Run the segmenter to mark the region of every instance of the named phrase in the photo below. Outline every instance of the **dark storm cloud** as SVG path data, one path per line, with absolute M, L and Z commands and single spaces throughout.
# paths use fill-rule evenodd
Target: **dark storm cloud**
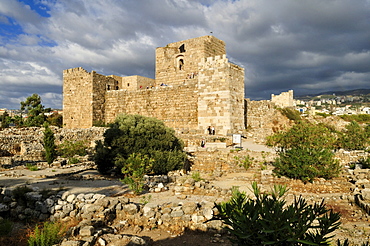
M 229 59 L 245 68 L 246 96 L 255 99 L 269 99 L 271 94 L 275 94 L 292 89 L 297 93 L 308 93 L 339 89 L 370 88 L 370 5 L 368 0 L 314 0 L 306 1 L 284 0 L 269 1 L 265 0 L 242 0 L 238 1 L 208 0 L 197 1 L 183 0 L 129 0 L 125 1 L 113 0 L 98 1 L 94 0 L 34 1 L 35 7 L 16 0 L 0 0 L 0 25 L 9 32 L 0 34 L 0 107 L 19 108 L 19 101 L 34 93 L 39 93 L 48 107 L 62 107 L 62 70 L 74 67 L 83 67 L 89 71 L 93 70 L 106 75 L 114 74 L 123 76 L 135 74 L 154 78 L 155 48 L 164 46 L 168 43 L 210 34 L 225 41 Z M 38 14 L 34 9 L 46 9 L 47 14 Z

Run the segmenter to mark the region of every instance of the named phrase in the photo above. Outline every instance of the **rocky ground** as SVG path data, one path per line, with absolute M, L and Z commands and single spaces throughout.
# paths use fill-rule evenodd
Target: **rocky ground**
M 103 194 L 109 196 L 125 196 L 139 203 L 144 201 L 155 204 L 162 204 L 166 202 L 177 203 L 187 201 L 220 201 L 225 198 L 204 189 L 196 188 L 192 191 L 176 192 L 176 184 L 168 184 L 168 190 L 159 192 L 147 193 L 140 196 L 135 196 L 118 179 L 99 175 L 92 162 L 86 162 L 79 164 L 61 167 L 51 167 L 45 166 L 37 171 L 31 171 L 22 166 L 0 170 L 0 187 L 9 187 L 26 184 L 40 189 L 61 190 L 69 190 L 72 194 L 91 193 Z M 271 167 L 267 167 L 267 170 L 260 170 L 259 183 L 262 189 L 269 190 L 274 183 L 286 184 L 290 189 L 287 196 L 287 201 L 292 201 L 293 197 L 301 195 L 309 202 L 318 202 L 324 199 L 328 207 L 342 214 L 341 228 L 335 232 L 335 238 L 345 239 L 349 238 L 351 242 L 359 244 L 369 240 L 370 232 L 370 217 L 354 203 L 353 193 L 358 187 L 354 184 L 349 182 L 350 178 L 347 173 L 336 179 L 330 181 L 318 180 L 311 184 L 304 184 L 299 181 L 273 178 L 270 171 Z M 136 235 L 152 245 L 231 245 L 226 234 L 221 234 L 216 231 L 192 231 L 188 230 L 176 232 L 155 229 L 147 230 L 140 228 L 131 228 L 124 232 L 130 235 Z M 222 190 L 229 189 L 236 185 L 243 191 L 250 192 L 250 184 L 256 177 L 256 173 L 246 172 L 225 173 L 216 177 L 212 177 L 202 174 L 208 181 L 208 187 L 218 187 Z M 264 146 L 249 143 L 248 149 L 254 151 L 273 151 Z M 130 241 L 126 238 L 121 238 L 114 244 L 108 245 L 125 245 Z

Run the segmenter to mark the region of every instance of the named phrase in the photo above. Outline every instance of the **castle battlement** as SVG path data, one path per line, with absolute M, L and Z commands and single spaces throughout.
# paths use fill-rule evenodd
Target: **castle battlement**
M 89 73 L 89 72 L 81 67 L 76 67 L 78 68 L 72 68 L 64 70 L 63 73 L 67 73 L 65 74 L 72 73 L 78 73 L 82 72 Z M 92 72 L 94 72 L 93 70 Z
M 156 49 L 156 75 L 155 79 L 136 75 L 124 77 L 114 75 L 104 76 L 93 71 L 90 73 L 81 67 L 68 69 L 63 71 L 63 94 L 64 128 L 89 128 L 95 124 L 113 122 L 118 114 L 138 114 L 157 118 L 164 121 L 167 126 L 172 127 L 178 132 L 187 133 L 206 133 L 209 126 L 214 126 L 217 134 L 227 134 L 241 132 L 244 128 L 244 69 L 234 64 L 230 63 L 226 56 L 225 43 L 210 35 L 172 43 Z

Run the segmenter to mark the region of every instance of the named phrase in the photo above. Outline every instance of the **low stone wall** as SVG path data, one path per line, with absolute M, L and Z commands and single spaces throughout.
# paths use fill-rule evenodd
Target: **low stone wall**
M 133 228 L 139 230 L 156 228 L 160 229 L 164 229 L 173 233 L 181 233 L 187 228 L 195 230 L 204 230 L 212 229 L 221 230 L 223 226 L 222 222 L 217 220 L 211 220 L 217 212 L 213 202 L 197 202 L 193 201 L 175 202 L 170 202 L 162 204 L 148 203 L 136 203 L 125 197 L 110 197 L 100 194 L 72 194 L 68 192 L 61 191 L 55 194 L 47 195 L 43 192 L 36 189 L 22 193 L 21 190 L 26 191 L 24 186 L 19 188 L 5 188 L 1 190 L 0 201 L 0 215 L 6 217 L 10 217 L 22 220 L 30 219 L 45 220 L 50 218 L 53 221 L 63 221 L 76 220 L 80 222 L 77 225 L 69 229 L 68 241 L 72 241 L 78 238 L 80 245 L 92 245 L 106 234 L 112 233 L 116 237 L 126 229 Z
M 44 128 L 34 127 L 28 128 L 7 128 L 0 131 L 0 165 L 13 165 L 14 163 L 28 161 L 43 161 L 44 157 L 43 136 Z M 87 129 L 68 129 L 53 127 L 49 127 L 53 130 L 55 137 L 55 144 L 58 145 L 66 141 L 79 141 L 81 140 L 86 141 L 89 147 L 94 147 L 97 140 L 103 140 L 103 135 L 106 129 L 102 127 L 94 127 Z

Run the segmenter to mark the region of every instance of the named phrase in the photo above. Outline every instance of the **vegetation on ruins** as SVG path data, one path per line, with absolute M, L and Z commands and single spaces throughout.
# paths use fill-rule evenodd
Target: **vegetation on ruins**
M 58 222 L 45 222 L 42 226 L 40 225 L 36 225 L 34 230 L 30 236 L 29 237 L 27 242 L 29 246 L 45 246 L 58 244 L 61 240 L 66 230 L 62 223 Z
M 46 120 L 47 120 L 47 123 L 48 121 L 50 125 L 56 126 L 61 128 L 63 125 L 63 119 L 62 115 L 57 113 L 53 113 L 53 114 L 49 116 Z
M 122 182 L 128 185 L 131 190 L 136 194 L 140 194 L 143 190 L 144 186 L 144 175 L 151 172 L 153 160 L 146 155 L 143 155 L 139 153 L 132 153 L 127 159 L 123 158 L 119 153 L 116 160 L 116 165 L 122 166 L 121 171 L 125 176 Z
M 183 144 L 181 140 L 175 136 L 174 130 L 165 126 L 163 122 L 157 119 L 138 115 L 119 115 L 114 122 L 104 134 L 104 142 L 100 141 L 97 142 L 95 160 L 99 171 L 104 174 L 114 168 L 121 170 L 126 164 L 125 162 L 133 153 L 140 154 L 154 160 L 152 161 L 151 168 L 147 170 L 147 173 L 160 174 L 165 174 L 169 171 L 182 168 L 186 159 L 186 155 L 183 151 Z
M 370 156 L 366 157 L 367 158 L 363 157 L 358 160 L 358 164 L 362 165 L 361 166 L 361 168 L 366 169 L 370 169 Z
M 350 121 L 355 121 L 359 123 L 370 123 L 370 114 L 352 114 L 350 115 L 346 114 L 339 116 L 339 117 L 347 121 L 352 122 Z
M 238 166 L 240 167 L 244 167 L 245 170 L 247 170 L 252 166 L 255 161 L 255 159 L 248 154 L 247 155 L 243 157 L 235 156 L 234 155 L 234 159 L 235 159 Z
M 340 171 L 340 167 L 338 161 L 334 159 L 334 149 L 336 141 L 336 136 L 333 131 L 323 124 L 314 124 L 307 121 L 300 121 L 287 131 L 274 134 L 268 138 L 267 144 L 271 146 L 275 146 L 279 156 L 274 160 L 273 165 L 275 166 L 274 173 L 280 176 L 284 176 L 295 179 L 299 179 L 305 182 L 312 181 L 316 178 L 322 178 L 329 179 L 338 175 Z
M 370 135 L 369 126 L 365 127 L 365 128 L 359 125 L 356 121 L 353 121 L 346 125 L 344 130 L 340 133 L 338 140 L 338 147 L 348 150 L 364 150 L 370 143 Z
M 85 156 L 87 153 L 87 149 L 88 147 L 86 141 L 80 140 L 76 141 L 65 141 L 61 144 L 58 147 L 58 153 L 61 157 L 66 158 L 68 158 L 68 163 L 73 164 L 78 163 L 80 161 L 74 156 Z
M 8 128 L 11 122 L 11 118 L 7 112 L 3 112 L 5 113 L 0 117 L 1 124 L 0 127 L 3 128 Z
M 51 109 L 49 108 L 45 108 L 41 103 L 41 98 L 38 94 L 34 94 L 30 96 L 24 101 L 20 102 L 21 106 L 21 110 L 26 110 L 28 116 L 27 119 L 22 123 L 26 126 L 42 126 L 46 120 L 46 116 L 43 114 L 51 111 Z
M 45 153 L 45 158 L 48 164 L 50 165 L 54 161 L 57 156 L 57 154 L 55 142 L 55 137 L 53 132 L 50 128 L 48 124 L 44 124 L 45 129 L 43 133 L 44 133 L 43 141 Z
M 11 232 L 14 226 L 14 223 L 11 221 L 7 219 L 0 218 L 0 237 L 10 235 Z
M 294 198 L 293 204 L 287 205 L 284 196 L 287 191 L 286 186 L 275 185 L 272 191 L 268 193 L 263 193 L 258 187 L 256 182 L 252 182 L 252 186 L 255 198 L 253 199 L 248 197 L 245 192 L 241 192 L 235 188 L 229 201 L 220 203 L 215 205 L 219 213 L 216 218 L 220 219 L 227 225 L 226 229 L 230 232 L 232 236 L 230 240 L 238 245 L 304 245 L 330 245 L 330 241 L 333 236 L 332 232 L 339 228 L 340 222 L 340 215 L 325 207 L 324 202 L 308 205 L 305 199 L 300 196 Z
M 285 116 L 289 119 L 294 121 L 298 121 L 301 120 L 301 116 L 299 111 L 292 108 L 291 108 L 285 107 L 287 108 L 279 108 L 278 110 Z

